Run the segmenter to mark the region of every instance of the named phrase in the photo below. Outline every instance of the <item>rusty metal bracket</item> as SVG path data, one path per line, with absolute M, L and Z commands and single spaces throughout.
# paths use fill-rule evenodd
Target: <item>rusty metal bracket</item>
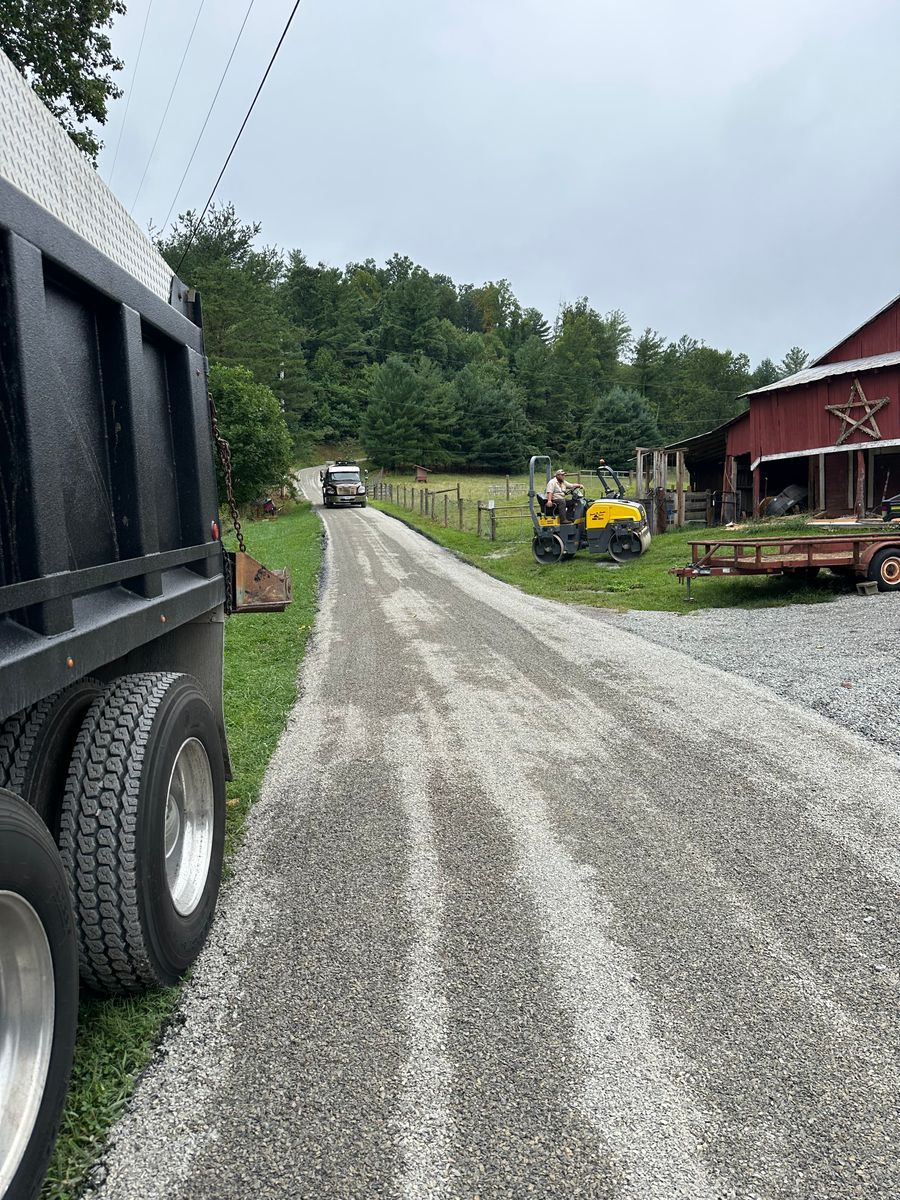
M 292 602 L 292 582 L 288 569 L 270 570 L 247 553 L 247 551 L 225 551 L 231 568 L 226 576 L 230 576 L 231 598 L 231 610 L 234 614 L 256 612 L 282 612 Z

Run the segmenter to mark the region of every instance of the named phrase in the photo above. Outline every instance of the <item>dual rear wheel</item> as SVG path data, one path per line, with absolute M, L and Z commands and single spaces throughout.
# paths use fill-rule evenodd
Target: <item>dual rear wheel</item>
M 79 978 L 97 992 L 126 993 L 174 983 L 194 961 L 207 936 L 218 894 L 224 842 L 225 792 L 223 749 L 214 715 L 197 681 L 181 674 L 147 673 L 122 677 L 106 687 L 92 681 L 56 695 L 0 726 L 0 789 L 0 1158 L 0 1198 L 30 1200 L 38 1192 L 59 1121 L 73 1054 Z M 60 771 L 48 769 L 49 748 L 61 749 L 72 711 L 80 706 L 83 719 L 67 745 L 62 798 L 47 793 Z M 48 827 L 58 827 L 58 848 Z

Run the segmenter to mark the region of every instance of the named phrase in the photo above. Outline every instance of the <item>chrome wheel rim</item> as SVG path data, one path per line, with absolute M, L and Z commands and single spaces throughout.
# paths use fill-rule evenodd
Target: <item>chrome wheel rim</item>
M 37 1120 L 44 1094 L 52 1050 L 55 1010 L 55 987 L 52 954 L 42 922 L 29 902 L 16 893 L 0 890 L 0 1057 L 0 1181 L 0 1196 L 5 1193 L 22 1161 Z
M 181 916 L 189 916 L 199 904 L 206 886 L 212 854 L 214 823 L 214 795 L 212 773 L 205 747 L 197 738 L 189 738 L 182 745 L 175 758 L 168 786 L 164 827 L 166 881 L 174 907 Z
M 896 585 L 900 580 L 900 559 L 891 557 L 885 560 L 881 568 L 881 573 L 883 581 L 892 586 Z

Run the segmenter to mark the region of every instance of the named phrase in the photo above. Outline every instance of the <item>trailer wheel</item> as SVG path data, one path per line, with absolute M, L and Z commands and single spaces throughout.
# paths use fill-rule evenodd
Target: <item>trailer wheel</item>
M 868 580 L 877 582 L 878 591 L 900 591 L 900 549 L 889 547 L 875 554 L 870 562 L 868 570 Z
M 36 813 L 20 797 L 0 788 L 0 1062 L 0 1195 L 9 1200 L 30 1200 L 37 1196 L 58 1128 L 73 1058 L 78 1002 L 78 970 L 76 942 L 65 873 L 52 837 Z
M 60 831 L 60 845 L 75 909 L 82 979 L 95 990 L 117 993 L 173 984 L 195 960 L 208 934 L 219 888 L 224 841 L 225 791 L 223 755 L 214 716 L 199 684 L 190 675 L 147 673 L 118 678 L 91 706 L 78 737 L 65 790 Z
M 97 679 L 86 678 L 10 717 L 0 727 L 0 787 L 8 788 L 37 811 L 55 839 L 58 835 L 60 810 L 71 755 L 86 711 L 104 688 Z

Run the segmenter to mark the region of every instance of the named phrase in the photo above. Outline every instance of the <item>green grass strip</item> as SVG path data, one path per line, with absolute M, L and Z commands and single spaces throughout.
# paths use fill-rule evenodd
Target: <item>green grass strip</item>
M 248 810 L 257 798 L 267 764 L 275 748 L 297 694 L 297 675 L 315 617 L 318 575 L 322 553 L 322 527 L 311 507 L 303 502 L 273 520 L 250 525 L 245 530 L 249 552 L 271 567 L 289 566 L 293 579 L 294 603 L 282 614 L 241 615 L 227 620 L 225 643 L 225 710 L 234 778 L 228 786 L 226 864 L 238 845 Z M 163 1029 L 178 1005 L 179 987 L 126 999 L 82 998 L 75 1063 L 60 1134 L 41 1195 L 43 1200 L 74 1200 L 104 1145 L 109 1129 L 122 1112 L 140 1073 L 150 1062 Z

